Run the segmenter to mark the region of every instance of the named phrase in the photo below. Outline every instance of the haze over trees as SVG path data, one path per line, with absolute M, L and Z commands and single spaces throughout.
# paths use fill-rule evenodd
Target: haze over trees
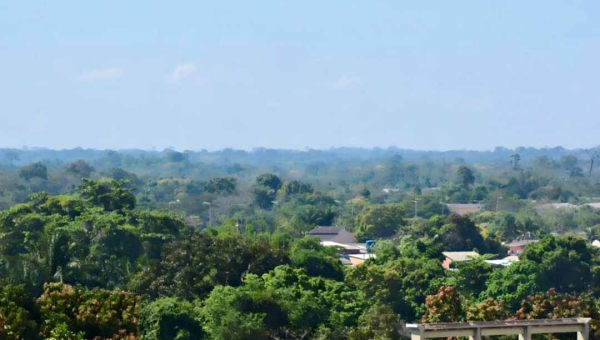
M 0 149 L 0 339 L 401 339 L 402 322 L 474 321 L 585 316 L 592 317 L 591 337 L 600 340 L 600 251 L 590 243 L 600 236 L 600 212 L 591 203 L 600 201 L 600 173 L 594 165 L 594 150 L 541 149 L 521 148 L 515 150 L 426 152 L 392 149 L 275 150 L 166 151 L 32 150 Z M 376 239 L 375 257 L 356 267 L 344 267 L 335 248 L 321 246 L 318 240 L 304 235 L 317 225 L 344 226 L 361 241 Z M 505 243 L 523 235 L 539 236 L 540 242 L 527 246 L 519 261 L 507 267 L 492 265 L 483 260 L 506 257 Z M 442 269 L 443 251 L 474 251 L 486 255 L 450 271 Z M 448 203 L 478 204 L 481 211 L 465 217 L 449 213 Z

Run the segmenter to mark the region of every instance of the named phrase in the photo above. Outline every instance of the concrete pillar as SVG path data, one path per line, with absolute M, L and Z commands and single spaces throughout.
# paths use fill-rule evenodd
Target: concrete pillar
M 412 333 L 411 336 L 411 340 L 424 340 L 426 339 L 422 339 L 421 335 L 419 334 Z
M 531 336 L 530 327 L 528 326 L 526 327 L 524 327 L 521 334 L 519 334 L 519 340 L 531 340 Z
M 582 325 L 582 330 L 579 332 L 577 332 L 577 340 L 588 340 L 589 334 L 589 321 Z
M 481 329 L 479 328 L 475 328 L 473 331 L 473 335 L 469 337 L 469 340 L 481 340 Z

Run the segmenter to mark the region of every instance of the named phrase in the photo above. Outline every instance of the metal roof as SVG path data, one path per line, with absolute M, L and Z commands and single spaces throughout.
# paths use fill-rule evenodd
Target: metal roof
M 459 251 L 455 252 L 442 252 L 442 254 L 448 258 L 453 261 L 460 262 L 470 261 L 480 256 L 481 255 L 476 252 L 472 251 Z

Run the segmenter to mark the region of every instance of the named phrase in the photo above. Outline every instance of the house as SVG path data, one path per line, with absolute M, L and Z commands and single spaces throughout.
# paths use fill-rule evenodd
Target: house
M 508 253 L 511 255 L 520 255 L 528 244 L 539 242 L 539 239 L 535 237 L 530 234 L 526 235 L 523 235 L 514 240 L 506 245 L 509 249 Z
M 311 236 L 319 237 L 321 242 L 327 241 L 334 242 L 342 244 L 353 244 L 357 243 L 356 239 L 353 234 L 346 230 L 345 227 L 319 226 L 307 233 Z
M 481 205 L 479 204 L 446 204 L 446 206 L 450 213 L 451 213 L 463 216 L 470 214 L 476 214 L 481 212 Z
M 447 269 L 451 269 L 451 264 L 454 262 L 466 262 L 471 261 L 476 258 L 480 256 L 477 252 L 471 251 L 458 251 L 456 252 L 445 252 L 441 253 L 445 256 L 445 258 L 442 264 L 443 268 Z

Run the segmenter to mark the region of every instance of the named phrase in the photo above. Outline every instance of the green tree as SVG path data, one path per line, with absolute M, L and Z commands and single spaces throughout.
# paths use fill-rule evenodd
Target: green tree
M 365 312 L 358 320 L 358 325 L 349 332 L 347 339 L 352 340 L 374 339 L 381 340 L 396 340 L 403 339 L 403 324 L 400 316 L 392 311 L 390 307 L 383 305 L 375 305 Z
M 91 173 L 95 171 L 95 168 L 83 160 L 78 160 L 75 162 L 71 163 L 66 166 L 65 170 L 70 173 L 79 177 L 85 178 L 89 178 L 91 174 Z
M 529 296 L 534 294 L 539 291 L 545 289 L 546 285 L 543 281 L 538 265 L 531 261 L 520 261 L 514 263 L 507 267 L 500 270 L 493 271 L 490 275 L 486 283 L 486 288 L 481 294 L 482 298 L 491 298 L 505 302 L 506 308 L 513 312 L 517 310 L 522 300 Z
M 464 262 L 456 264 L 457 270 L 451 273 L 457 290 L 470 301 L 477 301 L 481 292 L 485 291 L 488 279 L 495 269 L 498 269 L 484 261 L 490 257 L 483 255 L 472 261 Z
M 453 214 L 446 219 L 446 223 L 440 228 L 438 241 L 442 243 L 444 250 L 449 251 L 464 251 L 476 249 L 481 253 L 486 253 L 499 254 L 501 250 L 500 245 L 493 241 L 484 239 L 476 225 L 471 221 L 470 217 Z
M 82 185 L 78 188 L 80 195 L 94 205 L 103 207 L 105 211 L 121 211 L 124 209 L 132 210 L 135 206 L 135 197 L 131 191 L 126 188 L 127 182 L 114 180 L 104 181 L 92 181 L 84 178 Z
M 0 286 L 0 339 L 7 340 L 31 339 L 32 340 L 39 339 L 37 319 L 39 318 L 39 312 L 34 300 L 25 289 L 23 285 L 18 286 L 12 285 Z
M 549 287 L 553 287 L 560 292 L 583 292 L 590 288 L 592 282 L 593 274 L 599 269 L 595 250 L 590 249 L 583 239 L 571 236 L 561 237 L 553 237 L 549 236 L 544 238 L 539 242 L 527 246 L 521 257 L 522 260 L 531 261 L 537 264 L 543 278 L 549 285 Z
M 217 177 L 211 179 L 206 185 L 206 191 L 218 194 L 229 195 L 235 192 L 237 185 L 237 180 L 232 177 Z
M 521 159 L 521 156 L 517 153 L 513 154 L 512 154 L 510 158 L 510 162 L 513 170 L 518 170 L 519 168 L 519 163 Z
M 272 292 L 243 290 L 228 286 L 217 286 L 211 293 L 205 301 L 201 312 L 204 320 L 204 329 L 212 339 L 229 339 L 234 340 L 257 339 L 268 339 L 269 330 L 280 328 L 286 323 L 285 314 L 277 304 Z
M 465 190 L 466 190 L 474 183 L 475 179 L 475 177 L 473 173 L 473 170 L 467 166 L 463 165 L 462 165 L 458 168 L 456 180 L 459 186 Z
M 279 177 L 273 174 L 272 174 L 266 173 L 268 174 L 262 174 L 258 176 L 255 180 L 255 184 L 256 186 L 260 186 L 268 188 L 276 192 L 276 191 L 280 189 L 282 185 L 282 183 Z
M 135 291 L 153 298 L 165 296 L 174 296 L 188 299 L 203 298 L 209 294 L 216 285 L 240 286 L 244 276 L 250 273 L 261 275 L 280 265 L 289 263 L 288 255 L 284 250 L 270 244 L 263 240 L 254 240 L 241 238 L 235 235 L 214 236 L 204 232 L 191 235 L 184 239 L 168 244 L 162 254 L 160 261 L 151 262 L 135 275 L 134 279 L 130 283 L 131 288 Z
M 385 238 L 394 236 L 406 222 L 403 220 L 404 210 L 401 205 L 391 204 L 386 204 L 384 205 L 372 205 L 367 207 L 357 216 L 355 224 L 357 226 L 356 235 L 358 239 L 363 241 L 368 239 Z
M 466 319 L 468 321 L 496 321 L 505 320 L 510 317 L 510 313 L 505 306 L 504 301 L 500 300 L 494 300 L 493 298 L 489 298 L 478 304 L 474 305 L 468 307 Z
M 427 295 L 435 293 L 445 275 L 439 261 L 428 259 L 415 259 L 402 257 L 398 259 L 388 262 L 383 265 L 377 265 L 372 262 L 353 268 L 346 274 L 346 281 L 351 287 L 355 287 L 364 294 L 366 301 L 377 304 L 388 306 L 404 320 L 414 321 L 420 318 L 425 312 L 424 306 Z
M 30 165 L 23 167 L 19 169 L 19 176 L 27 181 L 29 181 L 34 178 L 39 178 L 44 180 L 48 179 L 46 166 L 42 162 L 37 162 Z
M 141 308 L 139 325 L 141 338 L 149 340 L 169 340 L 173 339 L 182 340 L 200 340 L 206 338 L 200 320 L 199 310 L 196 305 L 193 303 L 175 298 L 161 298 L 145 304 Z

